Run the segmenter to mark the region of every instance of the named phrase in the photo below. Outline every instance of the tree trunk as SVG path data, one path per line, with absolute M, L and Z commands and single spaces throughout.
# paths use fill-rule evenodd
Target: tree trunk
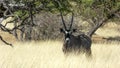
M 120 12 L 120 8 L 118 9 L 117 10 L 112 12 L 107 15 L 107 17 L 102 19 L 103 20 L 97 21 L 95 21 L 93 22 L 97 24 L 89 31 L 87 35 L 90 37 L 92 37 L 92 36 L 97 30 L 99 28 L 104 24 L 110 19 L 111 19 L 116 16 L 115 14 L 119 12 Z
M 90 37 L 92 37 L 92 36 L 97 30 L 99 28 L 108 20 L 106 19 L 104 19 L 95 23 L 98 23 L 91 29 L 90 30 L 87 35 Z
M 31 32 L 32 34 L 32 26 L 27 26 L 25 29 L 25 40 L 29 41 L 32 40 L 31 34 L 32 36 Z

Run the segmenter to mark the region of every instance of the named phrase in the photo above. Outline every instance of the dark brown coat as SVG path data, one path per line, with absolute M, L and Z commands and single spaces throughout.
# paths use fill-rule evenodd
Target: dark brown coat
M 90 56 L 91 54 L 91 43 L 92 43 L 90 38 L 86 35 L 82 34 L 83 35 L 73 36 L 75 35 L 70 35 L 70 37 L 69 41 L 67 41 L 65 40 L 63 45 L 63 49 L 62 47 L 64 54 L 74 53 L 77 54 L 82 53 L 86 53 L 87 56 Z

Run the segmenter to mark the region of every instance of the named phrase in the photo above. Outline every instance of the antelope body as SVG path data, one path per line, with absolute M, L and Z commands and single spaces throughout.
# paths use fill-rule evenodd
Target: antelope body
M 72 53 L 77 54 L 82 53 L 86 53 L 87 56 L 90 56 L 91 54 L 91 45 L 92 41 L 91 43 L 91 38 L 88 36 L 84 34 L 81 34 L 77 36 L 75 36 L 71 33 L 76 32 L 76 29 L 72 29 L 73 17 L 73 12 L 72 15 L 71 23 L 69 29 L 67 29 L 65 24 L 64 21 L 62 14 L 61 12 L 61 14 L 62 22 L 64 26 L 64 30 L 62 27 L 60 30 L 63 34 L 64 33 L 65 38 L 64 41 L 63 48 L 62 46 L 63 53 L 67 55 L 68 54 Z

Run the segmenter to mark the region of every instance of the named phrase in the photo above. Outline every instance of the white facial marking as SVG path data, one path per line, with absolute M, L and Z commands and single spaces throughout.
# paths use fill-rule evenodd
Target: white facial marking
M 70 32 L 66 31 L 64 32 L 67 34 Z
M 71 39 L 69 38 L 64 39 L 67 41 L 68 41 Z

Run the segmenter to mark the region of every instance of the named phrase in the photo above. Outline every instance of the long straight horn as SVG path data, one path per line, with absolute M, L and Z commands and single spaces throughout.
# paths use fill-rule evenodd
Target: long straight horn
M 69 28 L 71 31 L 73 20 L 74 13 L 72 11 L 72 16 L 70 26 Z
M 64 20 L 62 13 L 61 11 L 60 13 L 63 25 L 65 29 L 66 30 L 67 30 Z

